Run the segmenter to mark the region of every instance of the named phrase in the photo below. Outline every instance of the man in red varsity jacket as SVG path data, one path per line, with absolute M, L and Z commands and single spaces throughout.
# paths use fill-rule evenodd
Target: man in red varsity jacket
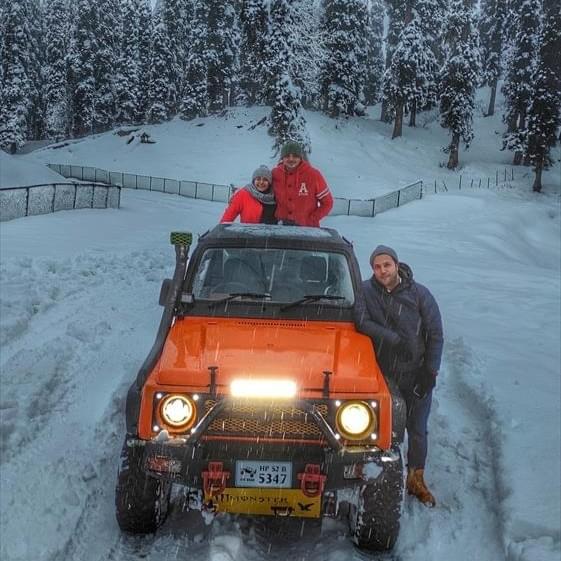
M 293 141 L 288 141 L 281 148 L 281 162 L 272 170 L 273 186 L 277 207 L 276 212 L 276 218 L 284 224 L 319 227 L 321 219 L 328 215 L 333 206 L 333 199 L 328 186 L 321 172 L 312 166 L 305 159 L 304 149 L 300 143 Z

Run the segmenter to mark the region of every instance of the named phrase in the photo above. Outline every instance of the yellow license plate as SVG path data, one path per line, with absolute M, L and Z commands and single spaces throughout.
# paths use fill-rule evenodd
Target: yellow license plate
M 218 512 L 238 513 L 255 515 L 286 516 L 310 518 L 319 518 L 321 513 L 321 495 L 313 498 L 305 496 L 300 489 L 274 489 L 252 488 L 226 488 L 224 492 L 212 499 L 213 504 Z

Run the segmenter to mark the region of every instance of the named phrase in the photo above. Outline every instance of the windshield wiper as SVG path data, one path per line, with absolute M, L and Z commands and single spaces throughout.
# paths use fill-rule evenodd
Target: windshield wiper
M 306 295 L 299 299 L 289 303 L 281 307 L 279 311 L 284 311 L 304 303 L 312 302 L 324 299 L 327 300 L 344 300 L 345 296 L 333 295 L 313 294 L 315 295 Z
M 235 292 L 228 295 L 220 299 L 216 300 L 212 302 L 208 305 L 209 309 L 223 303 L 228 302 L 237 298 L 248 298 L 263 299 L 272 297 L 269 293 L 243 292 Z

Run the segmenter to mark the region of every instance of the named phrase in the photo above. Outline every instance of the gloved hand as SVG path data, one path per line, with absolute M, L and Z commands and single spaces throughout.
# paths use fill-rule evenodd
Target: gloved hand
M 437 372 L 430 369 L 426 367 L 422 367 L 419 371 L 417 375 L 413 392 L 415 396 L 421 399 L 425 397 L 436 385 L 436 380 Z
M 402 361 L 406 362 L 410 361 L 413 357 L 408 343 L 405 339 L 400 337 L 398 341 L 394 346 L 394 348 L 399 357 Z

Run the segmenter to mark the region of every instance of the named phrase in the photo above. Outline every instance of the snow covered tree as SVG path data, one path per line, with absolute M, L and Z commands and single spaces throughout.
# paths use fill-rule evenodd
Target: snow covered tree
M 388 69 L 391 63 L 393 52 L 397 47 L 400 35 L 403 29 L 411 16 L 412 4 L 413 0 L 385 0 L 386 6 L 386 13 L 388 25 L 385 48 L 386 55 L 385 60 L 385 70 Z M 388 115 L 387 101 L 382 98 L 381 113 L 380 120 L 388 123 L 391 119 Z
M 528 113 L 528 139 L 527 150 L 528 156 L 535 169 L 535 180 L 533 186 L 534 191 L 541 192 L 542 186 L 542 170 L 549 165 L 549 154 L 551 147 L 555 145 L 561 120 L 561 5 L 557 2 L 545 2 L 544 7 L 544 22 L 543 31 L 540 39 L 539 60 L 536 73 L 533 80 L 534 87 L 531 102 Z
M 74 7 L 75 15 L 68 57 L 69 73 L 69 84 L 71 111 L 71 132 L 75 137 L 93 133 L 94 113 L 94 106 L 96 94 L 94 73 L 95 69 L 95 57 L 98 47 L 97 32 L 97 12 L 95 4 L 90 0 L 76 0 Z
M 208 7 L 204 1 L 199 1 L 194 5 L 193 21 L 191 29 L 191 46 L 185 74 L 185 79 L 182 91 L 182 97 L 180 109 L 181 118 L 188 120 L 198 117 L 206 116 L 208 111 L 207 66 L 206 54 L 207 35 Z
M 134 123 L 139 112 L 139 106 L 142 86 L 140 80 L 140 36 L 138 3 L 134 0 L 122 0 L 122 35 L 121 50 L 119 62 L 120 78 L 117 84 L 117 95 L 118 99 L 116 121 L 121 124 L 127 124 Z
M 209 7 L 207 27 L 207 37 L 206 56 L 208 67 L 207 73 L 209 108 L 210 112 L 219 112 L 231 104 L 234 98 L 237 85 L 239 34 L 233 0 L 207 0 Z
M 480 41 L 481 45 L 482 71 L 482 84 L 491 87 L 490 99 L 486 116 L 490 116 L 494 114 L 497 84 L 502 72 L 502 58 L 504 42 L 504 29 L 507 7 L 505 0 L 482 0 L 480 7 L 481 13 L 479 24 Z
M 292 20 L 289 25 L 291 30 L 291 52 L 289 74 L 294 85 L 299 89 L 302 106 L 307 107 L 319 107 L 320 85 L 320 74 L 326 58 L 325 35 L 323 31 L 323 27 L 320 23 L 322 12 L 315 3 L 308 0 L 292 0 Z
M 507 61 L 507 70 L 505 80 L 502 89 L 505 99 L 505 111 L 503 119 L 507 124 L 507 131 L 503 136 L 503 147 L 514 152 L 513 165 L 520 165 L 526 148 L 527 118 L 527 113 L 532 91 L 532 80 L 536 69 L 538 48 L 538 42 L 541 25 L 541 0 L 519 0 L 517 6 L 517 15 L 513 22 L 515 30 L 512 48 Z
M 43 22 L 43 11 L 38 0 L 25 0 L 25 7 L 29 24 L 30 36 L 30 42 L 29 49 L 30 55 L 29 66 L 27 70 L 27 74 L 30 86 L 29 99 L 29 111 L 27 119 L 27 137 L 34 139 L 42 138 L 44 133 L 44 118 L 45 112 L 44 89 L 45 45 L 44 41 L 45 33 Z
M 419 17 L 417 12 L 413 10 L 411 19 L 401 33 L 397 47 L 393 53 L 390 66 L 384 76 L 383 94 L 386 101 L 388 113 L 394 115 L 394 126 L 392 138 L 402 136 L 402 125 L 405 106 L 409 107 L 411 114 L 411 124 L 415 125 L 416 108 L 425 106 L 436 94 L 435 78 L 436 72 L 436 63 L 433 51 L 421 32 Z
M 118 68 L 120 29 L 120 6 L 117 0 L 95 0 L 97 11 L 97 24 L 96 28 L 97 48 L 94 54 L 94 66 L 95 88 L 93 124 L 95 132 L 104 131 L 112 127 L 115 121 L 116 109 L 116 94 L 115 75 Z
M 271 111 L 269 133 L 275 137 L 274 149 L 278 151 L 284 142 L 290 139 L 301 142 L 306 148 L 309 154 L 311 146 L 307 130 L 300 99 L 300 91 L 292 82 L 289 71 L 292 53 L 292 45 L 290 36 L 291 28 L 286 24 L 294 21 L 289 0 L 273 0 L 271 7 L 271 19 L 269 43 L 269 68 L 273 107 Z
M 25 1 L 13 0 L 3 5 L 2 14 L 2 57 L 0 61 L 2 68 L 2 81 L 0 93 L 0 148 L 13 153 L 24 144 L 27 134 L 27 121 L 29 114 L 32 85 L 30 80 L 29 71 L 31 60 L 30 46 L 32 41 L 30 28 Z
M 267 40 L 267 33 L 268 19 L 267 4 L 265 0 L 241 0 L 240 17 L 240 75 L 239 82 L 242 100 L 250 106 L 264 101 L 266 76 L 265 61 L 265 52 Z
M 66 0 L 47 0 L 45 7 L 46 53 L 45 89 L 46 109 L 45 119 L 46 123 L 46 134 L 48 138 L 57 139 L 63 137 L 68 131 L 69 126 L 68 119 L 68 92 L 66 58 L 69 39 L 69 26 L 70 16 Z
M 176 95 L 170 96 L 169 101 L 170 105 L 168 109 L 170 116 L 177 113 L 183 79 L 183 74 L 187 59 L 187 22 L 185 18 L 186 5 L 184 0 L 162 0 L 160 4 L 158 16 L 164 24 L 167 35 L 167 41 L 171 55 L 169 59 L 170 68 L 168 69 L 168 73 L 173 83 L 173 88 L 170 87 L 170 94 L 173 90 Z
M 473 138 L 473 118 L 475 90 L 477 85 L 480 64 L 478 39 L 471 0 L 451 0 L 447 23 L 447 43 L 448 49 L 447 58 L 441 74 L 441 92 L 440 103 L 441 125 L 449 130 L 452 136 L 450 144 L 446 149 L 449 153 L 448 169 L 455 169 L 459 162 L 459 148 L 460 140 L 464 141 L 467 148 Z
M 365 110 L 364 88 L 367 71 L 366 64 L 367 60 L 368 16 L 367 6 L 365 0 L 325 0 L 324 33 L 326 40 L 326 58 L 321 75 L 322 108 L 327 114 L 333 117 L 359 115 L 363 115 Z
M 382 0 L 371 0 L 368 12 L 367 43 L 366 72 L 364 92 L 366 105 L 373 105 L 379 101 L 381 94 L 381 89 L 384 70 L 383 48 L 384 10 Z
M 138 94 L 138 99 L 137 112 L 135 122 L 144 122 L 148 111 L 149 97 L 148 93 L 150 78 L 151 47 L 152 43 L 152 17 L 150 4 L 150 0 L 135 0 L 138 16 L 137 24 L 138 26 L 138 55 L 139 59 L 138 68 L 138 78 L 140 86 Z
M 151 53 L 150 74 L 148 89 L 148 99 L 147 120 L 151 123 L 160 123 L 172 117 L 171 110 L 175 105 L 175 94 L 176 94 L 174 77 L 172 73 L 175 66 L 173 53 L 171 51 L 166 27 L 162 20 L 155 22 L 153 32 Z

